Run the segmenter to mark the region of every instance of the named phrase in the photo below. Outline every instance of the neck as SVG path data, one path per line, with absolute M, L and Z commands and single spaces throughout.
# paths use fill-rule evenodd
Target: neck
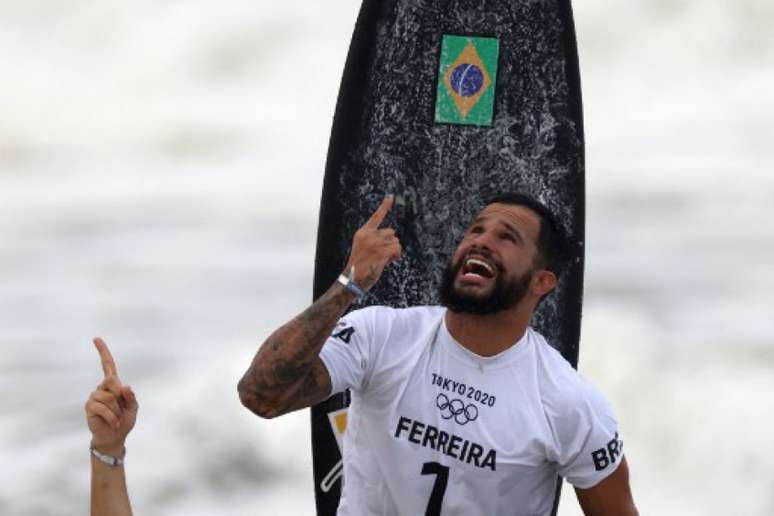
M 494 314 L 482 315 L 463 313 L 457 313 L 447 310 L 445 316 L 446 325 L 452 337 L 469 351 L 481 356 L 493 356 L 509 348 L 524 336 L 530 321 L 532 313 L 532 309 L 520 303 L 512 308 Z

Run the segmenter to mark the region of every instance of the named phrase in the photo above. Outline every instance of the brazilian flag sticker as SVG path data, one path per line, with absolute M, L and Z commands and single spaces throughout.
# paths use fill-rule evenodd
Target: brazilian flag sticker
M 435 123 L 443 123 L 486 126 L 492 126 L 495 93 L 495 87 L 499 53 L 499 41 L 494 38 L 472 37 L 443 35 L 442 42 L 435 116 Z

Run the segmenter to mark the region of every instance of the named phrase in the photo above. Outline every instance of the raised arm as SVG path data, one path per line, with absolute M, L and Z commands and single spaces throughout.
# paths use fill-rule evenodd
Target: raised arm
M 329 290 L 307 309 L 271 334 L 258 350 L 250 366 L 238 384 L 239 397 L 243 405 L 261 417 L 271 418 L 321 402 L 331 394 L 331 381 L 327 370 L 319 357 L 320 350 L 336 324 L 356 297 L 337 281 Z M 402 249 L 393 229 L 379 227 L 393 204 L 393 197 L 388 195 L 367 222 L 355 233 L 349 260 L 345 269 L 355 283 L 365 290 L 370 289 L 378 280 L 387 264 L 400 258 Z
M 85 405 L 87 424 L 92 435 L 91 444 L 91 516 L 131 516 L 132 512 L 128 495 L 123 460 L 125 453 L 125 439 L 134 426 L 138 410 L 138 404 L 131 387 L 122 385 L 117 373 L 116 365 L 107 346 L 101 338 L 95 338 L 94 343 L 100 356 L 104 375 L 104 379 L 90 395 Z

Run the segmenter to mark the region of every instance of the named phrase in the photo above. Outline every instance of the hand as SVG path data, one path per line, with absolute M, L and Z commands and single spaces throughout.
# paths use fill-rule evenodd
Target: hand
M 89 429 L 92 434 L 92 445 L 99 451 L 110 455 L 119 456 L 123 453 L 125 438 L 135 425 L 138 409 L 138 404 L 131 387 L 122 385 L 117 373 L 116 365 L 106 344 L 101 338 L 95 338 L 93 342 L 100 356 L 104 375 L 104 379 L 91 394 L 85 405 L 86 416 Z
M 399 259 L 402 252 L 402 247 L 393 228 L 378 228 L 393 205 L 394 199 L 393 195 L 388 195 L 366 223 L 355 232 L 350 258 L 345 269 L 345 275 L 349 275 L 354 266 L 354 275 L 350 278 L 365 290 L 369 290 L 378 280 L 387 264 Z

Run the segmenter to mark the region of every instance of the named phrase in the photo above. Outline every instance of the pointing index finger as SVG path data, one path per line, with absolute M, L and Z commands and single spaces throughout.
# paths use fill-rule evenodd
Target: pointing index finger
M 105 342 L 101 338 L 97 337 L 93 341 L 100 356 L 103 371 L 105 378 L 112 375 L 117 375 L 117 368 L 110 352 Z
M 394 200 L 394 196 L 390 194 L 386 195 L 381 204 L 371 216 L 364 226 L 368 228 L 374 229 L 378 228 L 390 210 L 393 204 Z

